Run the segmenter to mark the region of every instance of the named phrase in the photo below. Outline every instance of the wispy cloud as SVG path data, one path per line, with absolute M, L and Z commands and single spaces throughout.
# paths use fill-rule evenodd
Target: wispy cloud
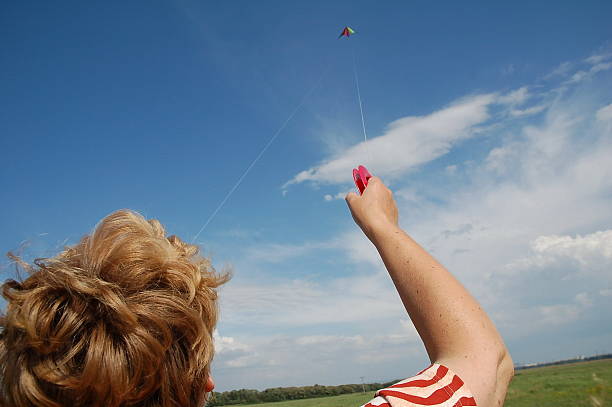
M 609 60 L 612 59 L 612 53 L 601 53 L 597 54 L 594 54 L 584 61 L 591 65 L 588 69 L 583 69 L 576 72 L 564 83 L 569 84 L 577 83 L 592 77 L 596 74 L 600 72 L 605 71 L 612 69 L 612 61 Z
M 355 275 L 350 278 L 336 278 L 314 281 L 303 279 L 268 281 L 264 284 L 256 281 L 236 282 L 223 289 L 222 303 L 223 319 L 224 324 L 240 325 L 244 324 L 262 326 L 283 326 L 284 328 L 336 323 L 351 323 L 371 321 L 392 317 L 397 319 L 403 315 L 401 303 L 395 294 L 391 283 L 386 275 L 380 272 L 367 275 Z M 367 301 L 367 307 L 363 307 L 364 301 Z M 334 293 L 343 293 L 335 296 Z
M 336 247 L 336 244 L 333 240 L 328 242 L 306 242 L 302 244 L 289 244 L 269 243 L 261 244 L 249 247 L 245 250 L 246 258 L 250 261 L 265 263 L 279 263 L 289 259 L 294 259 L 308 254 L 315 250 L 321 250 L 332 249 Z
M 543 102 L 541 94 L 534 95 L 527 85 L 505 93 L 493 93 L 467 96 L 456 101 L 444 108 L 425 116 L 411 116 L 399 119 L 391 123 L 384 134 L 352 146 L 338 153 L 321 164 L 300 172 L 284 185 L 283 190 L 291 185 L 307 181 L 324 184 L 345 184 L 351 181 L 351 169 L 359 162 L 376 169 L 377 175 L 389 179 L 394 179 L 434 160 L 450 152 L 452 148 L 470 138 L 487 133 L 501 124 L 500 120 L 504 117 L 521 118 L 544 112 L 549 106 L 549 102 Z M 343 198 L 342 192 L 334 195 L 328 194 L 323 197 L 328 201 Z M 524 107 L 525 103 L 534 98 L 540 99 L 537 104 Z M 592 66 L 591 70 L 601 69 Z
M 532 246 L 534 251 L 539 254 L 555 257 L 561 257 L 574 259 L 582 264 L 591 263 L 597 263 L 593 260 L 593 256 L 597 256 L 595 260 L 600 260 L 598 256 L 608 259 L 612 261 L 612 230 L 607 230 L 597 232 L 583 236 L 560 236 L 556 235 L 546 236 L 540 236 L 534 241 Z
M 573 65 L 573 64 L 567 61 L 560 64 L 543 78 L 546 79 L 554 79 L 560 77 L 566 76 L 571 69 Z
M 351 191 L 346 191 L 344 192 L 339 192 L 333 195 L 329 194 L 324 195 L 324 197 L 325 201 L 329 201 L 345 199 L 346 195 Z
M 609 59 L 612 59 L 612 52 L 603 51 L 605 52 L 596 53 L 585 59 L 585 63 L 586 62 L 593 65 L 597 65 Z
M 385 331 L 373 329 L 363 334 L 350 335 L 334 334 L 312 334 L 293 336 L 282 335 L 250 336 L 244 338 L 249 344 L 248 348 L 234 354 L 222 353 L 214 360 L 214 371 L 223 375 L 224 385 L 233 388 L 243 387 L 245 383 L 261 389 L 267 383 L 282 382 L 284 386 L 313 384 L 317 383 L 334 384 L 355 383 L 360 381 L 360 375 L 368 382 L 384 381 L 405 376 L 403 372 L 390 372 L 388 367 L 390 363 L 406 363 L 411 359 L 425 363 L 416 331 L 410 322 L 405 319 L 394 319 Z M 293 371 L 299 365 L 299 373 Z M 289 376 L 286 372 L 294 372 Z
M 285 184 L 285 186 L 306 181 L 337 184 L 350 182 L 351 169 L 359 162 L 377 169 L 377 175 L 391 177 L 399 175 L 445 154 L 458 142 L 475 134 L 474 127 L 486 121 L 489 117 L 488 107 L 496 100 L 495 94 L 483 94 L 464 98 L 443 109 L 425 116 L 413 116 L 400 119 L 391 123 L 384 135 L 372 139 L 358 144 L 322 164 L 301 172 Z
M 497 100 L 498 103 L 503 104 L 514 106 L 520 105 L 527 101 L 531 95 L 530 94 L 527 85 L 520 88 L 498 97 Z
M 539 113 L 545 110 L 548 107 L 545 105 L 538 105 L 530 107 L 523 109 L 512 109 L 510 112 L 511 115 L 515 117 L 527 116 Z
M 604 122 L 608 121 L 612 121 L 612 104 L 600 108 L 596 113 L 596 116 L 597 120 Z

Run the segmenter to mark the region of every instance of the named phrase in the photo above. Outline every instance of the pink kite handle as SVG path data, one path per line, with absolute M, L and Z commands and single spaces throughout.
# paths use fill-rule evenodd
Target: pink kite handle
M 369 179 L 373 176 L 369 172 L 364 166 L 360 165 L 357 169 L 353 169 L 353 176 L 355 184 L 361 195 L 367 186 Z

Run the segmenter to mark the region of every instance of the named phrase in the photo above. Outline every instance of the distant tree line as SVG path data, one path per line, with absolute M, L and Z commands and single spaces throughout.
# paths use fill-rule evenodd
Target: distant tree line
M 349 384 L 334 386 L 326 386 L 316 384 L 312 386 L 290 387 L 282 387 L 270 388 L 263 391 L 248 389 L 233 390 L 224 392 L 213 392 L 213 396 L 206 406 L 211 407 L 242 404 L 251 404 L 280 401 L 322 397 L 361 392 L 374 392 L 398 382 L 400 379 L 384 383 L 354 384 Z M 553 362 L 516 366 L 517 370 L 546 366 L 612 358 L 612 354 L 606 354 L 587 357 L 581 357 Z
M 290 387 L 281 387 L 271 388 L 261 391 L 250 389 L 233 390 L 224 392 L 213 392 L 213 396 L 207 404 L 208 407 L 242 404 L 250 404 L 291 400 L 322 397 L 361 392 L 374 392 L 378 390 L 389 386 L 399 381 L 399 380 L 383 383 L 355 384 L 349 384 L 334 386 L 326 386 L 316 384 L 312 386 Z
M 551 362 L 547 362 L 533 363 L 515 366 L 515 370 L 522 370 L 540 367 L 569 364 L 574 363 L 590 361 L 606 359 L 612 359 L 612 354 L 601 354 L 597 355 L 585 357 L 586 356 L 580 356 L 575 358 L 556 361 Z

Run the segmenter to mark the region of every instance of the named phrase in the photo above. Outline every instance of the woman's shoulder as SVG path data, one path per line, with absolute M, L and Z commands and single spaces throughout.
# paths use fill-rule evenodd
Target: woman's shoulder
M 376 392 L 376 396 L 362 407 L 400 407 L 429 406 L 446 407 L 477 406 L 474 397 L 461 378 L 449 368 L 443 365 L 435 363 L 413 376 Z

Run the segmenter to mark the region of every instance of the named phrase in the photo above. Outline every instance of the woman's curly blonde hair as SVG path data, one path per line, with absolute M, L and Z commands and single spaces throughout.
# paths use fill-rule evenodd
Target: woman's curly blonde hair
M 208 259 L 199 256 L 197 247 L 184 242 L 176 236 L 166 237 L 164 227 L 156 220 L 147 220 L 135 212 L 122 209 L 103 219 L 89 236 L 52 258 L 37 259 L 30 265 L 9 254 L 30 276 L 22 282 L 8 280 L 1 288 L 7 303 L 6 314 L 0 318 L 0 406 L 34 406 L 56 407 L 65 406 L 140 406 L 144 407 L 203 406 L 206 398 L 205 387 L 213 354 L 213 332 L 218 316 L 216 288 L 229 279 L 228 274 L 217 274 Z

